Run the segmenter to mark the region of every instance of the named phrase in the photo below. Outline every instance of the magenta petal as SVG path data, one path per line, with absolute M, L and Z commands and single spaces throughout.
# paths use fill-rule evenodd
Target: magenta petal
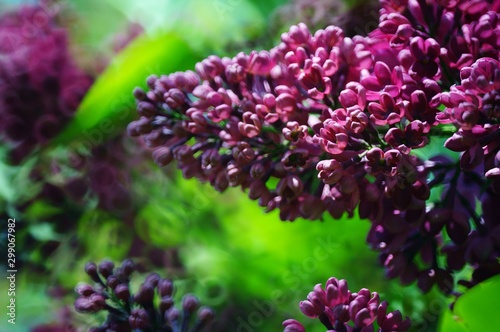
M 349 89 L 348 89 L 341 91 L 339 98 L 341 105 L 346 108 L 353 106 L 357 104 L 358 98 L 357 94 L 353 91 Z
M 398 86 L 394 85 L 386 85 L 383 89 L 382 91 L 388 94 L 393 98 L 397 98 L 398 97 L 400 93 L 400 89 Z
M 412 15 L 419 24 L 427 28 L 427 24 L 426 24 L 422 10 L 417 0 L 409 0 L 408 3 L 408 8 L 410 11 Z
M 289 320 L 285 320 L 282 324 L 285 328 L 283 332 L 305 332 L 305 329 L 303 325 L 299 322 L 293 319 L 287 319 Z
M 427 55 L 430 59 L 434 59 L 437 58 L 440 52 L 440 46 L 434 39 L 430 38 L 425 41 L 425 50 L 427 54 Z
M 401 116 L 399 114 L 395 113 L 392 113 L 388 115 L 386 119 L 386 122 L 391 125 L 394 124 L 399 123 L 401 120 Z
M 383 323 L 380 327 L 384 330 L 391 331 L 398 327 L 398 326 L 402 321 L 402 316 L 400 312 L 399 311 L 395 311 L 387 314 Z
M 375 63 L 374 68 L 374 72 L 376 76 L 380 82 L 385 83 L 391 82 L 391 72 L 389 68 L 386 63 L 379 61 Z
M 493 177 L 500 176 L 500 168 L 498 167 L 496 167 L 489 170 L 485 173 L 485 177 L 489 178 Z
M 354 323 L 355 327 L 366 327 L 370 325 L 373 321 L 374 319 L 375 318 L 370 315 L 370 313 L 367 308 L 363 308 L 358 312 L 354 318 Z
M 384 138 L 390 145 L 394 147 L 398 147 L 401 143 L 404 137 L 404 135 L 402 131 L 398 128 L 391 128 L 386 134 Z
M 379 115 L 385 113 L 385 109 L 378 103 L 374 102 L 370 102 L 368 106 L 368 110 L 371 114 L 375 115 Z
M 474 57 L 469 53 L 465 54 L 462 54 L 458 60 L 457 59 L 456 65 L 458 69 L 461 69 L 465 67 L 469 66 L 473 63 L 474 59 Z
M 313 305 L 311 302 L 306 300 L 307 301 L 301 301 L 299 304 L 300 310 L 307 316 L 311 318 L 316 318 L 322 312 L 318 312 L 318 311 Z
M 467 170 L 473 170 L 473 169 L 484 161 L 484 153 L 482 148 L 480 144 L 477 143 L 469 149 L 465 151 L 460 160 L 460 162 L 462 169 Z
M 413 37 L 410 43 L 410 49 L 412 54 L 416 59 L 420 60 L 424 58 L 425 56 L 424 50 L 425 44 L 425 42 L 422 37 Z M 411 1 L 415 2 L 417 1 L 413 0 Z
M 361 80 L 361 83 L 366 89 L 376 91 L 380 90 L 382 87 L 382 85 L 380 83 L 378 78 L 374 76 L 367 76 Z
M 455 133 L 452 137 L 448 138 L 444 144 L 445 147 L 453 151 L 457 152 L 461 152 L 466 150 L 470 147 L 464 143 L 464 139 L 463 136 Z

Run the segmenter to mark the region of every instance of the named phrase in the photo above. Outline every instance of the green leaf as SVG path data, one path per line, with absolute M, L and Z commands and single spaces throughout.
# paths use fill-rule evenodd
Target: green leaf
M 262 33 L 266 26 L 266 19 L 279 4 L 285 2 L 284 0 L 256 0 L 252 1 L 246 0 L 186 0 L 182 1 L 172 0 L 144 0 L 139 2 L 132 0 L 106 0 L 107 3 L 123 13 L 131 21 L 138 22 L 148 31 L 160 28 L 174 31 L 189 40 L 191 45 L 202 51 L 210 49 L 219 55 L 225 50 L 227 45 L 235 42 L 243 43 Z M 229 57 L 236 54 L 228 54 Z
M 458 299 L 454 307 L 454 312 L 463 322 L 469 331 L 491 331 L 492 327 L 496 327 L 500 326 L 500 317 L 498 314 L 498 300 L 500 297 L 500 276 L 495 276 L 473 287 Z
M 178 245 L 184 241 L 187 232 L 186 221 L 189 220 L 189 214 L 181 206 L 177 205 L 168 206 L 168 208 L 161 206 L 157 201 L 153 201 L 153 203 L 148 205 L 141 209 L 137 216 L 135 221 L 138 234 L 145 242 L 152 244 L 161 248 L 169 248 Z
M 101 53 L 109 44 L 110 39 L 121 29 L 128 23 L 126 17 L 116 8 L 101 0 L 71 0 L 68 7 L 73 15 L 73 19 L 70 24 L 67 24 L 67 28 L 70 32 L 73 46 L 85 48 L 82 55 L 79 51 L 79 56 L 91 54 Z M 112 49 L 109 46 L 109 51 Z
M 0 146 L 0 202 L 3 201 L 19 204 L 24 202 L 36 195 L 40 189 L 38 185 L 34 184 L 30 176 L 33 166 L 37 163 L 36 158 L 27 158 L 22 164 L 18 166 L 9 165 L 4 154 L 5 150 Z
M 74 118 L 54 140 L 53 144 L 65 144 L 75 139 L 81 139 L 80 144 L 89 147 L 102 143 L 108 137 L 124 129 L 127 123 L 136 118 L 135 106 L 132 91 L 137 86 L 146 87 L 145 80 L 151 74 L 165 74 L 194 67 L 194 64 L 201 59 L 194 53 L 183 39 L 171 33 L 162 33 L 153 37 L 144 36 L 137 39 L 128 46 L 123 52 L 116 56 L 102 75 L 98 78 L 85 97 L 76 113 Z
M 37 221 L 44 219 L 49 218 L 57 214 L 61 213 L 61 208 L 56 207 L 46 202 L 41 200 L 37 200 L 28 207 L 25 213 L 25 217 L 30 220 Z
M 469 331 L 466 327 L 464 323 L 459 317 L 455 316 L 451 310 L 447 309 L 446 308 L 441 315 L 439 325 L 439 330 L 437 331 L 444 332 L 465 332 Z
M 133 240 L 133 230 L 123 221 L 115 218 L 104 211 L 92 210 L 85 213 L 79 221 L 77 233 L 78 239 L 90 257 L 100 259 L 103 257 L 108 257 L 111 259 L 120 260 L 125 258 L 129 250 Z
M 282 0 L 250 0 L 249 2 L 256 6 L 261 13 L 266 16 L 266 18 L 272 15 L 273 13 L 277 8 L 290 3 L 288 2 L 290 1 Z
M 58 240 L 61 238 L 54 230 L 54 228 L 52 224 L 45 222 L 41 223 L 38 223 L 30 226 L 29 229 L 31 236 L 37 240 L 42 242 L 54 240 Z

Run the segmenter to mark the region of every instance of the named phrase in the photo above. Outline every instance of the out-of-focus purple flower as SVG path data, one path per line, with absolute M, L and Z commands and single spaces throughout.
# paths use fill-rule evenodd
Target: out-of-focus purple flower
M 66 31 L 57 27 L 53 15 L 40 6 L 21 8 L 18 12 L 6 13 L 0 17 L 0 114 L 4 120 L 0 128 L 0 135 L 11 144 L 10 156 L 13 163 L 18 163 L 39 145 L 45 144 L 59 132 L 72 116 L 93 80 L 76 66 L 69 52 Z

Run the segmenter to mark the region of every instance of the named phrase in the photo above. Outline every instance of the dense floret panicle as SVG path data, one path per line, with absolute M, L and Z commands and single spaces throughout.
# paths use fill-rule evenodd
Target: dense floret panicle
M 195 296 L 188 294 L 182 298 L 182 307 L 178 309 L 174 305 L 173 295 L 174 289 L 172 280 L 162 278 L 156 273 L 149 274 L 134 295 L 130 285 L 131 276 L 135 269 L 134 263 L 128 259 L 123 261 L 120 267 L 115 268 L 111 261 L 104 260 L 98 265 L 91 262 L 86 264 L 85 271 L 95 283 L 95 285 L 79 284 L 75 289 L 79 296 L 75 302 L 75 309 L 79 312 L 87 314 L 94 314 L 100 312 L 107 312 L 107 319 L 100 327 L 91 327 L 90 331 L 115 331 L 119 332 L 136 331 L 190 332 L 203 331 L 213 321 L 214 313 L 212 309 L 200 305 L 199 301 Z
M 333 26 L 319 31 L 313 36 L 304 24 L 299 24 L 283 35 L 281 44 L 270 51 L 253 52 L 248 55 L 241 53 L 231 59 L 212 56 L 198 64 L 195 72 L 177 73 L 161 77 L 151 76 L 148 80 L 150 91 L 136 90 L 140 119 L 129 126 L 131 136 L 143 136 L 148 145 L 156 148 L 152 156 L 159 165 L 165 165 L 175 159 L 186 178 L 194 177 L 209 182 L 219 191 L 238 186 L 248 191 L 250 198 L 259 200 L 260 204 L 270 210 L 279 208 L 282 219 L 293 220 L 299 216 L 317 220 L 326 209 L 336 209 L 324 203 L 321 197 L 326 186 L 313 175 L 317 164 L 324 152 L 318 145 L 316 134 L 321 127 L 320 115 L 336 102 L 345 82 L 358 75 L 364 62 L 370 62 L 370 55 L 361 39 L 353 40 L 344 37 L 342 30 Z M 347 120 L 352 128 L 363 126 L 365 119 L 361 113 L 359 119 Z M 350 204 L 350 213 L 355 208 Z
M 312 33 L 303 22 L 293 26 L 281 36 L 281 43 L 269 51 L 242 53 L 231 59 L 211 56 L 196 65 L 196 70 L 148 79 L 149 91 L 135 90 L 140 119 L 129 125 L 129 135 L 143 137 L 148 145 L 155 148 L 153 156 L 158 165 L 165 165 L 175 160 L 186 178 L 194 177 L 210 183 L 220 192 L 229 187 L 240 187 L 269 211 L 278 208 L 282 220 L 293 220 L 297 218 L 319 219 L 326 211 L 336 219 L 345 214 L 352 215 L 357 207 L 361 217 L 370 219 L 372 226 L 367 239 L 370 245 L 380 252 L 389 277 L 400 277 L 403 284 L 418 280 L 419 287 L 426 292 L 436 283 L 446 293 L 453 291 L 452 271 L 461 269 L 465 265 L 454 261 L 455 246 L 475 254 L 467 254 L 467 260 L 479 273 L 473 276 L 474 282 L 500 269 L 497 260 L 499 247 L 494 240 L 481 242 L 496 226 L 496 213 L 490 208 L 499 198 L 500 181 L 499 152 L 500 147 L 499 110 L 499 46 L 500 18 L 498 2 L 479 0 L 470 4 L 466 1 L 382 0 L 378 26 L 366 36 L 347 37 L 341 28 L 330 26 Z M 441 155 L 418 158 L 417 152 L 439 136 L 448 138 L 444 147 L 462 153 L 459 164 Z M 440 251 L 451 256 L 445 267 L 437 260 Z M 479 247 L 478 243 L 486 243 L 486 249 Z M 477 235 L 480 239 L 469 245 Z
M 320 283 L 315 286 L 313 291 L 309 293 L 306 300 L 300 302 L 300 309 L 307 316 L 311 318 L 318 318 L 328 331 L 344 332 L 359 331 L 374 331 L 378 327 L 377 332 L 399 331 L 398 332 L 408 331 L 411 325 L 411 321 L 407 316 L 404 320 L 399 310 L 387 313 L 388 303 L 385 301 L 381 302 L 378 293 L 372 292 L 365 288 L 361 289 L 356 293 L 352 293 L 349 289 L 346 281 L 333 278 L 328 279 L 324 289 L 323 289 Z M 295 319 L 288 319 L 283 322 L 284 332 L 304 332 L 306 331 L 303 325 Z
M 435 135 L 449 137 L 445 144 L 446 148 L 461 153 L 460 162 L 456 163 L 443 156 L 436 156 L 414 164 L 418 180 L 412 184 L 413 192 L 419 192 L 421 196 L 410 199 L 407 190 L 398 191 L 398 199 L 390 203 L 380 189 L 386 181 L 376 180 L 368 185 L 360 204 L 360 214 L 373 220 L 368 241 L 374 248 L 381 251 L 381 261 L 386 268 L 388 277 L 399 277 L 404 284 L 417 280 L 420 288 L 426 292 L 436 283 L 446 294 L 454 289 L 452 273 L 463 268 L 467 263 L 474 267 L 473 279 L 465 285 L 470 286 L 500 272 L 497 258 L 500 253 L 492 235 L 500 219 L 490 206 L 499 199 L 497 170 L 500 136 L 498 116 L 499 66 L 498 60 L 500 45 L 497 37 L 500 31 L 498 2 L 478 1 L 471 3 L 464 1 L 441 2 L 409 0 L 405 1 L 383 1 L 379 27 L 370 34 L 370 45 L 380 50 L 386 55 L 381 62 L 375 62 L 373 73 L 363 76 L 361 82 L 369 91 L 369 99 L 374 99 L 385 91 L 398 101 L 410 106 L 410 112 L 399 118 L 392 114 L 395 122 L 405 121 L 416 114 L 431 127 L 424 130 L 432 135 L 403 135 L 400 129 L 389 129 L 384 139 L 395 148 L 394 140 L 413 142 L 418 146 Z M 430 191 L 440 192 L 441 199 L 429 201 Z M 445 266 L 438 264 L 438 253 L 443 253 L 447 258 Z
M 0 136 L 11 144 L 10 156 L 13 163 L 18 163 L 38 146 L 46 143 L 57 134 L 73 115 L 84 95 L 92 83 L 92 79 L 75 65 L 69 52 L 66 31 L 57 27 L 53 15 L 42 8 L 43 7 L 24 7 L 18 12 L 3 14 L 0 19 L 0 115 L 3 120 L 0 125 Z

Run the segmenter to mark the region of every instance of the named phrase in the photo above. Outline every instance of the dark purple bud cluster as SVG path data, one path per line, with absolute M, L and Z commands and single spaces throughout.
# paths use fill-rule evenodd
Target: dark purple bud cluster
M 75 308 L 78 312 L 91 314 L 107 311 L 107 318 L 102 326 L 90 328 L 91 331 L 111 331 L 124 332 L 139 331 L 150 332 L 154 331 L 173 332 L 187 332 L 204 331 L 210 324 L 214 317 L 214 311 L 207 307 L 200 307 L 200 303 L 195 296 L 188 294 L 182 298 L 182 309 L 175 308 L 173 298 L 174 289 L 172 280 L 162 278 L 156 273 L 149 274 L 134 295 L 130 287 L 131 276 L 135 269 L 134 263 L 127 258 L 117 269 L 112 262 L 105 260 L 98 265 L 91 262 L 86 264 L 85 271 L 95 283 L 95 287 L 87 284 L 79 284 L 75 289 L 79 296 L 75 302 Z
M 300 302 L 300 309 L 307 316 L 311 318 L 318 318 L 323 325 L 330 331 L 344 332 L 353 331 L 374 331 L 378 327 L 378 332 L 399 332 L 408 331 L 411 325 L 411 321 L 407 316 L 404 320 L 399 310 L 387 313 L 388 303 L 385 301 L 381 302 L 378 293 L 369 291 L 368 289 L 364 288 L 355 293 L 351 293 L 345 280 L 339 280 L 332 277 L 326 281 L 325 290 L 319 283 L 315 286 L 313 291 L 309 293 L 306 300 Z M 304 332 L 306 331 L 303 325 L 295 319 L 288 319 L 283 322 L 284 332 Z
M 293 220 L 297 218 L 319 219 L 325 211 L 338 219 L 346 212 L 350 217 L 357 207 L 361 217 L 370 219 L 373 224 L 367 240 L 380 254 L 389 277 L 399 277 L 403 283 L 417 282 L 425 292 L 436 283 L 446 294 L 454 288 L 452 273 L 465 265 L 450 258 L 447 266 L 441 266 L 436 256 L 441 252 L 468 251 L 465 261 L 481 271 L 480 276 L 490 275 L 500 267 L 496 259 L 500 253 L 494 239 L 481 241 L 497 227 L 497 213 L 488 209 L 499 199 L 500 171 L 499 84 L 500 18 L 498 2 L 479 0 L 470 5 L 467 1 L 382 0 L 378 27 L 366 36 L 346 37 L 340 28 L 332 26 L 311 33 L 302 22 L 281 36 L 282 43 L 269 51 L 242 53 L 231 59 L 211 56 L 196 65 L 196 70 L 147 79 L 149 91 L 136 90 L 137 108 L 141 118 L 128 126 L 130 136 L 142 136 L 148 146 L 155 148 L 153 158 L 161 167 L 175 160 L 186 178 L 196 177 L 222 191 L 229 187 L 240 187 L 269 211 L 279 208 L 281 220 Z M 463 153 L 459 164 L 441 156 L 417 157 L 414 151 L 428 145 L 435 136 L 450 137 L 444 146 Z M 430 200 L 431 192 L 442 196 L 441 200 Z M 453 247 L 444 250 L 449 241 Z
M 384 138 L 387 143 L 404 154 L 406 148 L 414 149 L 425 146 L 434 134 L 450 138 L 444 144 L 449 150 L 463 153 L 458 164 L 442 156 L 436 156 L 424 161 L 415 159 L 405 167 L 411 180 L 406 185 L 397 180 L 392 202 L 387 199 L 392 180 L 378 178 L 365 185 L 359 207 L 360 215 L 373 221 L 367 240 L 374 248 L 381 251 L 381 261 L 386 268 L 388 277 L 399 277 L 404 284 L 416 281 L 423 291 L 428 291 L 435 283 L 445 294 L 454 290 L 452 273 L 462 269 L 466 263 L 474 267 L 473 279 L 465 285 L 470 286 L 500 272 L 498 261 L 500 250 L 492 235 L 500 220 L 490 204 L 500 200 L 500 193 L 496 176 L 497 162 L 500 146 L 500 127 L 497 114 L 500 73 L 499 61 L 500 43 L 497 37 L 500 31 L 499 3 L 486 1 L 454 1 L 448 2 L 410 0 L 406 2 L 383 1 L 379 27 L 370 34 L 371 43 L 393 57 L 375 63 L 372 73 L 363 77 L 361 82 L 368 90 L 368 99 L 387 94 L 394 98 L 395 103 L 379 100 L 380 106 L 370 103 L 368 108 L 374 122 L 386 118 L 387 124 L 396 123 L 396 127 L 388 130 Z M 378 169 L 383 172 L 384 163 L 379 163 L 388 153 L 373 148 L 366 153 L 368 170 Z M 441 193 L 441 200 L 428 201 L 431 189 Z M 441 265 L 438 259 L 438 254 L 444 254 L 447 263 Z M 450 123 L 454 125 L 450 133 L 440 130 Z M 409 120 L 413 121 L 403 129 L 402 124 Z M 380 110 L 393 110 L 385 114 Z
M 13 145 L 10 154 L 12 162 L 18 163 L 35 148 L 46 143 L 57 134 L 72 116 L 92 82 L 91 78 L 76 67 L 69 52 L 66 32 L 56 26 L 54 15 L 42 7 L 24 7 L 18 12 L 4 14 L 0 18 L 0 115 L 2 119 L 0 126 L 0 136 Z

